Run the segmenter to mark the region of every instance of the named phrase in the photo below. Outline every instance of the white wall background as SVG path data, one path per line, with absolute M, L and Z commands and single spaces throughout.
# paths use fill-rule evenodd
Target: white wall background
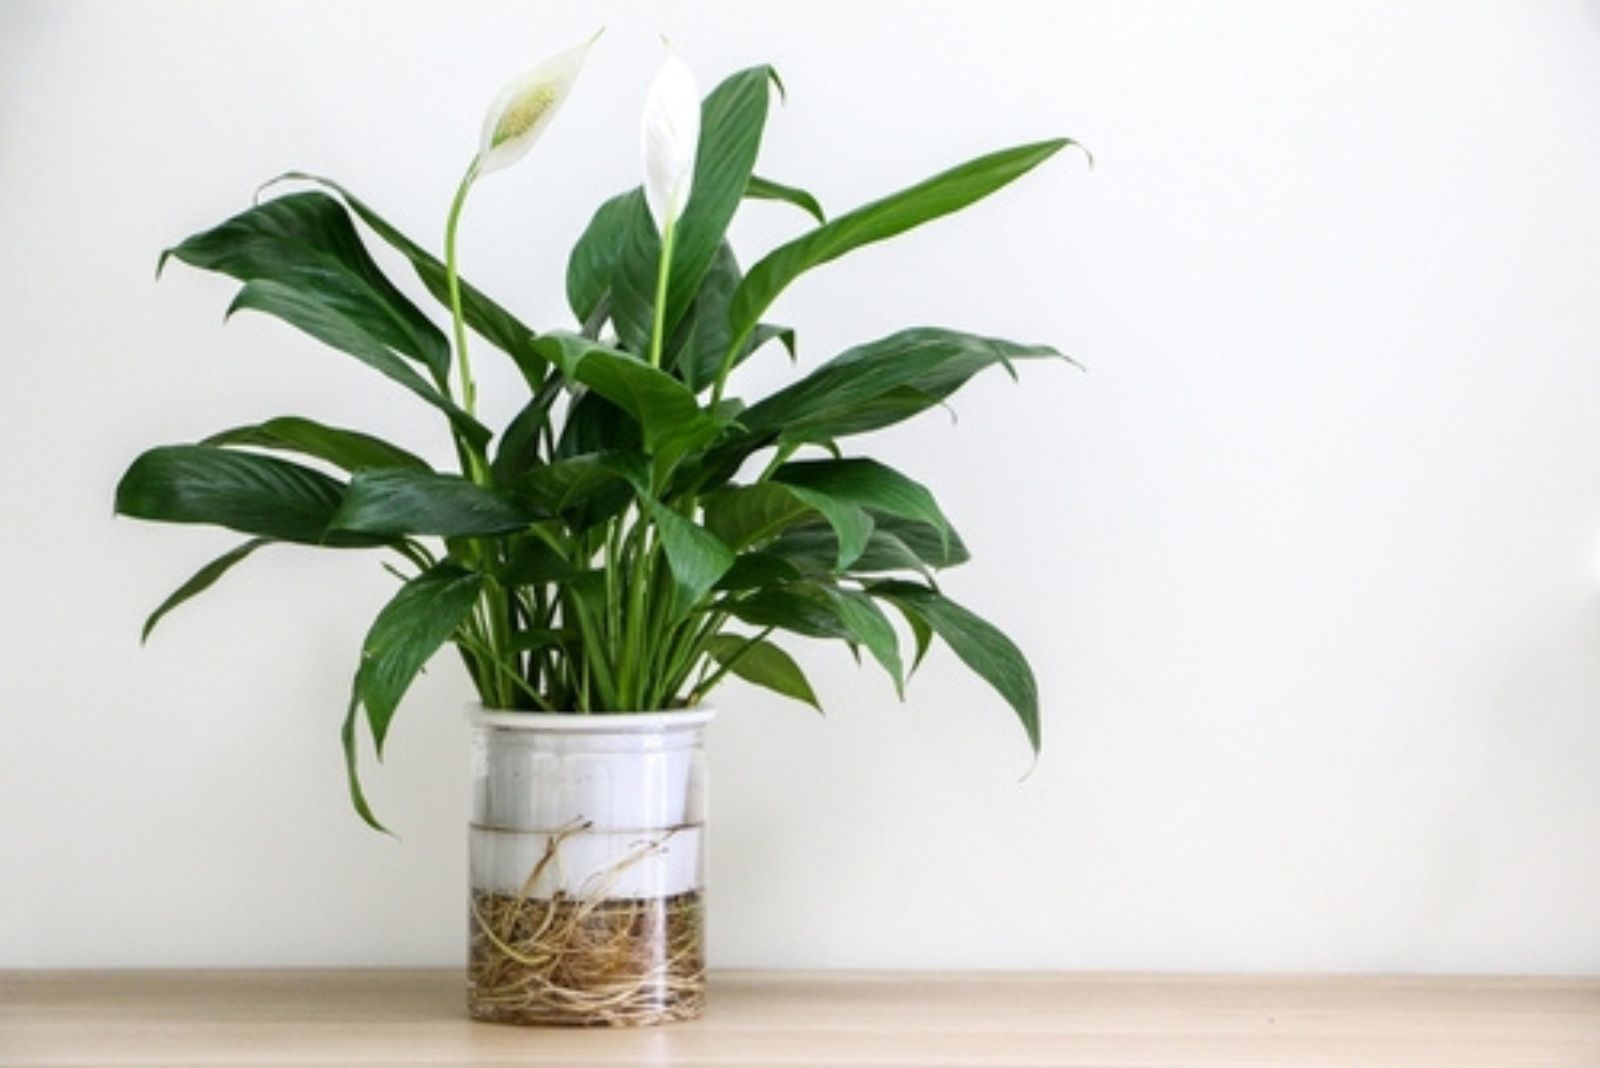
M 958 398 L 959 426 L 935 415 L 880 439 L 887 458 L 934 484 L 976 553 L 947 588 L 1004 625 L 1034 657 L 1046 702 L 1046 750 L 1034 773 L 1009 712 L 947 655 L 934 656 L 899 707 L 885 681 L 827 646 L 802 654 L 832 712 L 828 720 L 730 686 L 714 733 L 713 956 L 719 966 L 1595 971 L 1600 968 L 1600 57 L 1600 3 L 715 3 L 50 3 L 0 2 L 0 210 L 5 484 L 0 629 L 0 966 L 453 963 L 462 956 L 466 679 L 443 657 L 404 709 L 372 793 L 404 844 L 366 832 L 347 808 L 335 734 L 359 640 L 390 584 L 370 558 L 269 550 L 137 646 L 142 615 L 231 535 L 110 519 L 114 479 L 139 448 L 290 411 L 376 429 L 440 453 L 432 412 L 358 366 L 259 316 L 220 324 L 231 283 L 181 268 L 152 283 L 158 249 L 243 207 L 259 181 L 291 167 L 333 174 L 431 245 L 492 93 L 530 60 L 610 25 L 576 97 L 531 161 L 480 186 L 464 231 L 467 273 L 539 325 L 563 325 L 564 253 L 601 197 L 634 181 L 637 109 L 667 32 L 709 84 L 736 67 L 772 60 L 791 89 L 770 127 L 761 170 L 845 208 L 999 144 L 1067 132 L 1095 149 L 1097 170 L 1065 156 L 978 209 L 810 276 L 781 301 L 811 363 L 852 342 L 920 321 L 1056 342 L 1091 368 L 1029 367 L 1020 388 L 995 375 Z M 797 230 L 795 215 L 761 204 L 735 232 L 747 255 Z M 768 386 L 792 373 L 772 356 L 745 383 Z

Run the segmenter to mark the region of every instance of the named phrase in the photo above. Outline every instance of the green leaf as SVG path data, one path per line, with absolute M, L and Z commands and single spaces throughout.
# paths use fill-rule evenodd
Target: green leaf
M 372 828 L 384 833 L 390 833 L 384 825 L 378 821 L 369 804 L 360 783 L 358 760 L 359 754 L 356 729 L 360 703 L 359 676 L 352 686 L 352 691 L 340 732 L 341 742 L 344 754 L 347 782 L 352 805 L 360 817 Z
M 857 590 L 841 588 L 828 583 L 798 583 L 790 585 L 763 589 L 727 605 L 727 611 L 736 618 L 756 626 L 781 628 L 807 637 L 844 640 L 852 645 L 864 645 L 890 675 L 898 692 L 903 692 L 902 668 L 898 652 L 898 639 L 887 617 L 868 596 Z
M 846 568 L 864 549 L 873 526 L 872 518 L 862 509 L 852 504 L 806 488 L 769 482 L 724 489 L 708 497 L 705 503 L 706 527 L 737 551 L 771 539 L 793 524 L 812 515 L 820 515 L 836 531 L 838 568 Z
M 208 589 L 230 569 L 259 548 L 273 542 L 268 538 L 254 538 L 238 546 L 205 565 L 172 593 L 147 619 L 141 632 L 140 641 L 144 644 L 159 621 L 172 610 L 198 594 Z
M 1037 686 L 1033 673 L 1022 653 L 1011 640 L 993 626 L 960 605 L 927 588 L 910 583 L 892 582 L 870 586 L 870 594 L 895 604 L 908 614 L 914 613 L 922 618 L 969 668 L 990 684 L 1015 711 L 1035 752 L 1039 751 L 1041 741 Z
M 630 354 L 616 350 L 577 335 L 553 332 L 542 335 L 537 344 L 541 352 L 569 378 L 586 386 L 627 413 L 641 428 L 645 450 L 668 465 L 684 454 L 706 444 L 720 432 L 722 424 L 701 409 L 693 393 L 678 380 Z
M 277 450 L 293 451 L 325 461 L 348 472 L 353 472 L 366 468 L 399 468 L 422 471 L 431 470 L 424 461 L 407 451 L 378 438 L 351 430 L 328 426 L 302 417 L 284 416 L 258 424 L 238 427 L 209 436 L 202 444 L 212 445 L 249 446 Z
M 865 549 L 873 528 L 873 518 L 863 509 L 847 501 L 840 500 L 828 494 L 796 486 L 786 486 L 787 491 L 820 514 L 834 530 L 838 540 L 837 569 L 842 571 L 850 567 Z
M 775 482 L 806 488 L 863 508 L 932 526 L 944 537 L 949 537 L 950 524 L 925 486 L 876 461 L 860 458 L 789 462 L 779 467 L 772 477 Z
M 676 615 L 680 616 L 698 606 L 718 581 L 733 565 L 734 553 L 710 532 L 652 498 L 644 497 L 641 502 L 661 535 L 661 543 L 676 586 Z
M 748 198 L 786 202 L 808 213 L 820 224 L 826 224 L 826 216 L 820 204 L 813 195 L 805 190 L 766 179 L 756 175 L 751 175 L 744 194 Z
M 465 438 L 481 449 L 490 439 L 490 432 L 453 402 L 405 361 L 366 331 L 362 325 L 310 292 L 271 280 L 257 279 L 249 282 L 241 289 L 228 309 L 228 315 L 247 309 L 268 313 L 292 323 L 327 345 L 349 354 L 407 389 L 445 414 Z
M 587 504 L 598 494 L 619 485 L 630 486 L 644 492 L 648 482 L 648 460 L 637 453 L 596 453 L 565 458 L 532 468 L 515 482 L 515 490 L 537 508 L 551 515 L 567 514 Z
M 824 523 L 809 522 L 793 526 L 764 550 L 788 562 L 797 570 L 811 577 L 829 576 L 838 573 L 839 539 L 834 529 Z M 918 573 L 931 582 L 932 576 L 928 565 L 897 535 L 874 527 L 862 551 L 847 567 L 851 574 L 869 574 L 904 570 Z
M 124 474 L 116 490 L 115 511 L 132 517 L 166 522 L 211 524 L 276 540 L 317 545 L 372 545 L 382 540 L 346 535 L 327 535 L 329 522 L 337 509 L 345 487 L 326 474 L 274 457 L 233 451 L 216 446 L 192 445 L 158 447 L 139 456 Z
M 387 536 L 415 534 L 449 537 L 487 536 L 514 532 L 527 527 L 533 518 L 502 495 L 454 475 L 408 471 L 370 469 L 356 473 L 329 525 L 332 529 Z
M 453 634 L 472 609 L 482 588 L 483 575 L 446 561 L 411 579 L 378 614 L 363 644 L 361 664 L 356 677 L 356 689 L 380 756 L 392 717 L 407 689 L 424 665 Z
M 366 251 L 343 206 L 322 192 L 301 192 L 262 202 L 206 232 L 192 236 L 161 255 L 162 265 L 170 255 L 195 267 L 224 273 L 246 283 L 268 282 L 299 294 L 300 300 L 278 304 L 273 313 L 315 334 L 298 316 L 312 313 L 319 320 L 339 319 L 373 343 L 423 363 L 438 381 L 449 375 L 450 347 L 440 330 L 385 277 Z
M 542 438 L 550 425 L 550 410 L 562 392 L 560 380 L 552 376 L 534 395 L 505 428 L 498 441 L 491 469 L 496 482 L 509 483 L 526 470 L 544 461 Z
M 853 640 L 863 644 L 891 677 L 897 692 L 903 698 L 903 670 L 898 650 L 898 638 L 886 615 L 867 595 L 856 590 L 824 585 L 823 590 L 833 603 L 838 618 Z
M 801 579 L 803 573 L 790 561 L 768 553 L 756 551 L 739 554 L 733 565 L 718 582 L 716 588 L 731 591 L 739 591 L 779 586 Z
M 501 306 L 459 277 L 463 319 L 476 333 L 512 357 L 529 382 L 535 385 L 547 370 L 532 348 L 534 332 Z M 394 227 L 346 189 L 331 180 L 302 172 L 289 172 L 274 181 L 298 180 L 316 183 L 336 193 L 373 232 L 408 260 L 430 294 L 447 308 L 450 303 L 445 265 Z
M 809 705 L 821 712 L 822 708 L 811 686 L 799 665 L 782 649 L 767 640 L 754 641 L 735 635 L 722 634 L 711 639 L 707 649 L 717 661 L 726 666 L 731 673 L 747 681 Z
M 636 212 L 645 209 L 642 190 L 637 188 L 608 200 L 600 207 L 572 250 L 568 264 L 566 286 L 569 304 L 579 322 L 587 322 L 601 306 L 611 289 L 611 280 Z
M 801 273 L 868 244 L 890 238 L 922 223 L 957 211 L 1010 183 L 1070 143 L 1064 138 L 1010 148 L 978 158 L 839 217 L 768 254 L 750 270 L 734 299 L 731 318 L 735 338 L 743 341 L 775 298 Z
M 543 539 L 531 536 L 513 539 L 506 564 L 499 574 L 501 584 L 506 587 L 543 584 L 568 580 L 578 573 L 577 568 Z
M 695 297 L 747 188 L 766 121 L 773 71 L 760 65 L 732 74 L 708 94 L 702 105 L 701 130 L 691 196 L 675 228 L 664 329 L 669 339 Z M 660 237 L 641 197 L 629 210 L 611 287 L 612 318 L 623 345 L 639 353 L 647 350 L 654 317 L 654 296 L 661 251 Z
M 851 349 L 828 361 L 801 380 L 773 394 L 747 409 L 738 420 L 754 438 L 771 437 L 790 443 L 825 440 L 881 428 L 912 415 L 946 398 L 980 370 L 998 364 L 1009 367 L 1011 360 L 1060 356 L 1048 346 L 1026 345 L 935 328 L 913 328 Z

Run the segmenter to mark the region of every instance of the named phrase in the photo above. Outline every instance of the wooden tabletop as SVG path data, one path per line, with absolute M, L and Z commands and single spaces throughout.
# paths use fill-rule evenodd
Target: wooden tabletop
M 1145 975 L 714 972 L 707 1015 L 697 1022 L 623 1032 L 531 1029 L 472 1023 L 463 1014 L 463 974 L 447 970 L 372 971 L 0 972 L 0 1065 L 194 1065 L 833 1065 L 1282 1066 L 1600 1066 L 1600 979 L 1154 976 Z

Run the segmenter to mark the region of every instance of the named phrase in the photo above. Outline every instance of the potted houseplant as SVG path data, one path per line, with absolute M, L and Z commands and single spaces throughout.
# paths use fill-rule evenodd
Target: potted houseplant
M 807 192 L 760 177 L 754 168 L 777 75 L 764 66 L 732 74 L 701 101 L 688 68 L 670 54 L 648 97 L 643 126 L 644 183 L 602 203 L 569 257 L 566 288 L 576 326 L 537 333 L 459 276 L 454 234 L 473 184 L 528 151 L 574 85 L 588 44 L 551 59 L 511 85 L 490 109 L 482 140 L 449 213 L 441 260 L 332 181 L 295 173 L 268 198 L 162 255 L 242 282 L 230 309 L 270 314 L 379 372 L 436 410 L 455 450 L 456 470 L 442 472 L 390 441 L 289 414 L 141 454 L 116 487 L 116 511 L 145 520 L 222 525 L 249 538 L 193 575 L 151 615 L 144 630 L 262 547 L 287 544 L 386 554 L 401 585 L 367 632 L 342 728 L 351 799 L 361 818 L 381 829 L 358 780 L 358 728 L 364 725 L 379 753 L 399 701 L 422 666 L 446 644 L 454 645 L 476 689 L 469 1008 L 480 1019 L 536 1023 L 633 1024 L 695 1016 L 704 1001 L 700 845 L 704 816 L 700 737 L 710 692 L 730 674 L 812 705 L 818 699 L 778 635 L 835 639 L 868 652 L 899 685 L 938 638 L 1009 703 L 1036 751 L 1040 724 L 1034 679 L 1020 651 L 998 630 L 940 593 L 933 575 L 968 558 L 961 541 L 925 486 L 860 452 L 857 438 L 938 405 L 980 370 L 1058 354 L 1052 349 L 922 326 L 849 348 L 767 396 L 745 402 L 729 391 L 738 366 L 774 342 L 794 350 L 794 332 L 763 318 L 777 294 L 806 270 L 978 201 L 1068 145 L 1062 138 L 998 150 L 830 220 Z M 732 216 L 746 198 L 783 200 L 814 217 L 815 226 L 744 268 L 724 237 Z M 472 358 L 484 347 L 512 360 L 527 387 L 519 414 L 496 433 L 479 421 Z M 448 313 L 448 333 L 381 272 L 361 235 L 395 249 Z M 904 625 L 913 652 L 903 653 L 893 617 Z

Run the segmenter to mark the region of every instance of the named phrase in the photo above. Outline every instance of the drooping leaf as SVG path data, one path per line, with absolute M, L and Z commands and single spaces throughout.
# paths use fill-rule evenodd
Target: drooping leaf
M 483 585 L 483 575 L 446 561 L 409 580 L 377 616 L 363 643 L 361 663 L 356 676 L 356 689 L 380 757 L 392 717 L 402 697 L 424 665 L 454 633 L 476 602 Z
M 850 567 L 866 548 L 873 528 L 873 520 L 866 510 L 852 503 L 815 490 L 792 485 L 784 487 L 799 500 L 820 514 L 833 529 L 838 540 L 837 568 L 842 571 Z
M 786 202 L 806 212 L 820 224 L 826 224 L 826 216 L 820 204 L 813 195 L 803 189 L 769 180 L 753 174 L 746 186 L 745 197 L 752 199 L 760 199 Z
M 256 279 L 243 286 L 228 309 L 229 316 L 244 309 L 260 311 L 291 322 L 315 338 L 356 358 L 407 389 L 445 414 L 466 439 L 479 448 L 486 445 L 491 435 L 487 428 L 461 409 L 410 365 L 337 308 L 305 290 L 267 279 Z
M 1021 359 L 1060 356 L 1048 346 L 1026 345 L 935 328 L 914 328 L 850 349 L 828 361 L 797 382 L 754 404 L 741 415 L 740 422 L 754 436 L 768 435 L 789 442 L 829 440 L 887 426 L 942 400 L 986 367 Z M 896 401 L 888 406 L 876 404 L 887 397 Z
M 821 516 L 835 532 L 839 569 L 847 567 L 864 549 L 872 529 L 872 519 L 864 510 L 851 503 L 805 488 L 770 481 L 724 489 L 708 497 L 705 504 L 707 527 L 735 550 L 742 550 L 777 536 L 790 526 L 812 515 Z
M 792 461 L 779 467 L 772 477 L 774 481 L 819 492 L 832 498 L 881 513 L 932 526 L 944 536 L 948 536 L 950 525 L 930 492 L 921 484 L 885 465 L 866 458 Z
M 366 468 L 399 468 L 421 471 L 432 470 L 425 462 L 409 452 L 381 439 L 356 431 L 326 425 L 303 417 L 285 416 L 220 432 L 205 439 L 202 444 L 213 445 L 250 446 L 267 449 L 291 451 L 323 460 L 348 472 L 354 472 Z
M 530 382 L 541 379 L 547 368 L 533 350 L 534 332 L 504 308 L 461 278 L 460 282 L 463 317 L 470 328 L 486 340 L 512 357 Z M 443 305 L 449 306 L 447 276 L 443 263 L 405 235 L 345 188 L 326 178 L 301 172 L 290 172 L 276 180 L 300 180 L 316 183 L 335 193 L 379 237 L 408 260 L 430 294 Z
M 1041 740 L 1037 685 L 1031 669 L 1018 647 L 995 627 L 960 605 L 927 588 L 912 583 L 891 582 L 873 585 L 870 594 L 899 606 L 904 612 L 919 615 L 966 665 L 993 687 L 1015 711 L 1035 752 L 1039 750 Z
M 345 487 L 328 475 L 278 458 L 205 445 L 163 446 L 140 455 L 124 474 L 116 490 L 116 512 L 132 517 L 167 522 L 211 524 L 271 539 L 305 544 L 370 545 L 382 540 L 366 536 L 328 534 L 328 529 Z
M 781 537 L 768 545 L 765 551 L 787 562 L 797 570 L 813 578 L 839 574 L 839 538 L 835 530 L 825 523 L 807 522 L 790 527 Z M 898 571 L 915 572 L 931 583 L 932 573 L 929 567 L 899 536 L 874 526 L 861 553 L 847 565 L 851 574 L 869 574 Z
M 802 669 L 784 650 L 767 640 L 754 641 L 736 635 L 722 634 L 711 639 L 707 649 L 717 661 L 726 666 L 731 673 L 747 681 L 811 706 L 820 712 L 822 708 Z
M 803 272 L 868 244 L 887 239 L 927 221 L 955 212 L 1005 186 L 1060 150 L 1069 141 L 1059 139 L 1018 146 L 977 158 L 901 191 L 840 216 L 768 254 L 750 270 L 734 299 L 731 316 L 734 336 L 742 342 L 778 294 Z
M 158 622 L 174 609 L 191 598 L 208 589 L 230 569 L 259 548 L 273 542 L 268 538 L 255 538 L 245 542 L 208 563 L 177 588 L 147 619 L 142 629 L 140 638 L 141 644 L 146 642 Z
M 903 669 L 898 650 L 898 638 L 889 620 L 869 596 L 857 590 L 833 586 L 823 586 L 822 590 L 831 600 L 840 621 L 853 640 L 865 646 L 872 655 L 890 676 L 898 693 L 903 697 Z
M 707 530 L 650 497 L 644 497 L 642 503 L 661 536 L 661 542 L 676 588 L 676 615 L 680 616 L 698 605 L 733 564 L 735 555 L 727 546 Z
M 332 529 L 380 536 L 431 535 L 446 537 L 489 536 L 517 531 L 526 527 L 534 518 L 502 495 L 455 475 L 387 469 L 370 469 L 356 473 L 329 525 Z
M 281 301 L 269 309 L 291 323 L 322 337 L 299 318 L 310 313 L 320 321 L 337 319 L 372 342 L 425 364 L 437 382 L 447 375 L 451 356 L 448 343 L 440 330 L 385 277 L 363 246 L 343 206 L 322 192 L 308 191 L 267 200 L 231 218 L 214 229 L 192 236 L 162 255 L 162 263 L 170 256 L 197 267 L 227 274 L 245 283 L 268 282 L 298 294 L 299 301 Z

